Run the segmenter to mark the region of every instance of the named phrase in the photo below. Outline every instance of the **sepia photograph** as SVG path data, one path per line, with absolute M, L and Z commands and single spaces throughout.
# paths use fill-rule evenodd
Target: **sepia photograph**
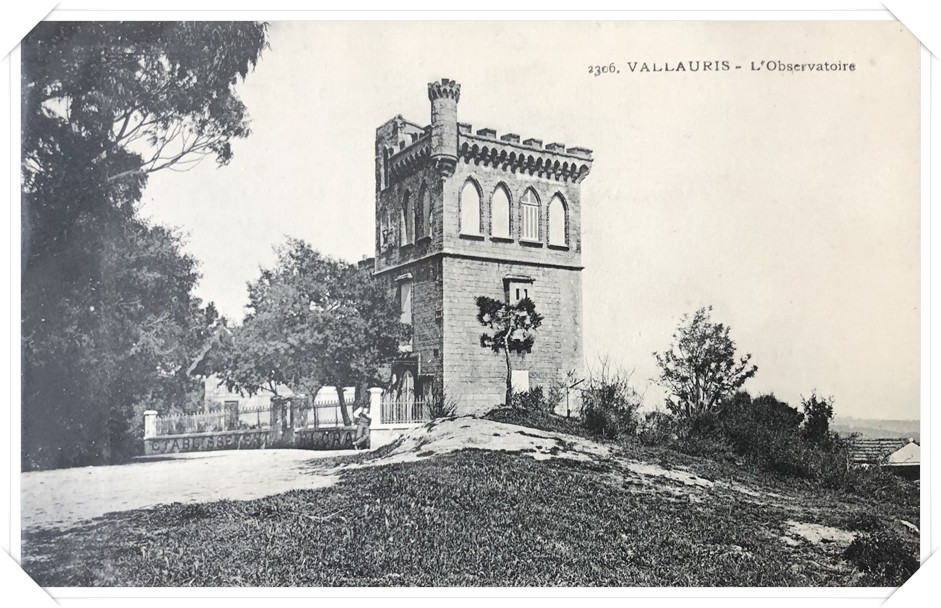
M 20 565 L 44 588 L 113 587 L 615 587 L 899 587 L 920 567 L 922 46 L 899 20 L 254 21 L 42 21 L 24 37 L 14 59 L 20 94 L 21 379 L 19 477 Z

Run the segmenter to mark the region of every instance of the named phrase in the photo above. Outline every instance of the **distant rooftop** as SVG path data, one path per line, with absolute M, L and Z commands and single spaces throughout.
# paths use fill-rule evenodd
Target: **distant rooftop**
M 874 438 L 862 439 L 855 439 L 851 444 L 850 453 L 850 458 L 852 462 L 857 463 L 876 464 L 884 462 L 890 455 L 908 445 L 913 440 L 906 438 Z

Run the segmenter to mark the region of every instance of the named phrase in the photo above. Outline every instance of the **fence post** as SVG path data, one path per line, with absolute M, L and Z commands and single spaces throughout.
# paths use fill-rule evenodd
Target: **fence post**
M 279 444 L 282 436 L 281 404 L 279 398 L 272 398 L 270 402 L 270 426 L 271 442 L 275 445 Z
M 156 437 L 157 433 L 156 424 L 156 420 L 158 412 L 154 410 L 148 410 L 143 412 L 144 420 L 144 439 Z
M 382 423 L 382 401 L 383 389 L 378 387 L 374 387 L 369 389 L 368 388 L 369 396 L 369 410 L 374 422 Z

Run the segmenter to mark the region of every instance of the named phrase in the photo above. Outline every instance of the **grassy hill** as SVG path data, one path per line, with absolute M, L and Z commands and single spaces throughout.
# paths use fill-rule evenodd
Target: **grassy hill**
M 66 530 L 30 529 L 23 534 L 23 566 L 41 585 L 298 586 L 835 586 L 901 584 L 904 574 L 879 562 L 898 554 L 917 555 L 918 490 L 894 500 L 833 492 L 803 483 L 742 471 L 732 463 L 689 457 L 669 450 L 596 442 L 582 437 L 479 419 L 460 418 L 427 425 L 398 443 L 375 452 L 310 463 L 310 475 L 341 473 L 341 483 L 329 489 L 293 491 L 264 499 L 167 506 L 114 514 Z

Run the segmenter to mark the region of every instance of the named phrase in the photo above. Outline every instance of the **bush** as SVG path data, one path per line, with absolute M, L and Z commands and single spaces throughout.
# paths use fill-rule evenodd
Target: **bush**
M 557 402 L 558 396 L 555 390 L 550 390 L 548 396 L 545 395 L 543 387 L 537 386 L 526 391 L 516 392 L 513 394 L 512 405 L 514 408 L 521 409 L 534 413 L 548 415 L 554 412 L 555 406 Z
M 610 439 L 635 434 L 639 426 L 638 408 L 641 404 L 641 396 L 630 384 L 630 374 L 618 369 L 611 370 L 604 360 L 599 371 L 590 373 L 581 392 L 581 418 L 582 426 L 593 434 Z
M 458 401 L 452 397 L 442 389 L 436 389 L 432 391 L 431 395 L 426 402 L 430 418 L 435 419 L 453 417 L 457 411 Z
M 800 431 L 804 415 L 794 408 L 770 395 L 763 395 L 753 399 L 746 392 L 738 392 L 714 420 L 718 432 L 727 440 L 733 450 L 759 469 L 793 477 L 809 478 L 814 476 L 815 449 L 803 441 Z
M 842 518 L 839 523 L 838 527 L 851 531 L 864 532 L 875 532 L 885 529 L 885 525 L 879 517 L 869 512 L 855 512 Z
M 647 412 L 639 425 L 638 436 L 642 443 L 648 445 L 665 446 L 675 443 L 679 438 L 679 424 L 676 418 L 667 412 L 661 411 Z
M 866 582 L 871 586 L 888 587 L 901 586 L 919 567 L 916 545 L 904 543 L 897 535 L 887 529 L 860 535 L 844 551 L 843 557 L 851 562 L 864 574 Z

